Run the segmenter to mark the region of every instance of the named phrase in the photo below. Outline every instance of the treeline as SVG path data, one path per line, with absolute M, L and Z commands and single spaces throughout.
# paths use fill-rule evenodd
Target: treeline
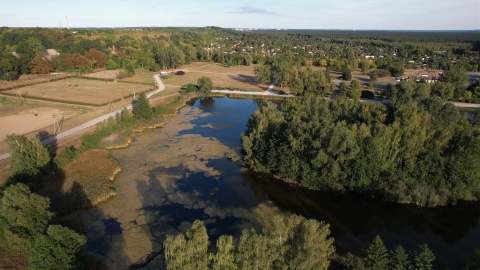
M 343 190 L 378 196 L 385 200 L 431 206 L 453 203 L 457 200 L 478 200 L 480 196 L 480 128 L 477 123 L 471 124 L 466 117 L 462 116 L 454 105 L 439 98 L 422 95 L 422 83 L 405 82 L 393 87 L 391 105 L 386 106 L 379 104 L 354 102 L 344 98 L 331 101 L 324 100 L 322 96 L 310 94 L 278 106 L 267 103 L 262 104 L 248 122 L 246 131 L 242 136 L 245 160 L 254 170 L 270 171 L 281 179 L 316 190 Z
M 361 67 L 366 55 L 376 57 L 369 64 L 372 68 L 385 66 L 397 70 L 404 68 L 423 68 L 448 70 L 454 61 L 469 71 L 479 71 L 479 43 L 475 36 L 475 32 L 449 33 L 384 32 L 380 31 L 364 32 L 306 31 L 264 31 L 242 32 L 214 27 L 202 28 L 147 28 L 141 31 L 101 29 L 92 30 L 80 29 L 74 33 L 70 30 L 33 28 L 29 29 L 18 29 L 0 28 L 0 79 L 5 80 L 16 80 L 21 74 L 46 73 L 51 71 L 76 70 L 87 71 L 94 68 L 121 69 L 130 67 L 153 70 L 176 68 L 194 61 L 212 61 L 228 66 L 239 65 L 262 64 L 270 57 L 283 57 L 289 54 L 296 55 L 304 67 L 312 65 L 334 67 L 338 70 L 345 65 L 353 69 Z M 45 53 L 45 49 L 55 49 L 61 54 L 57 57 L 51 57 Z
M 242 269 L 246 270 L 275 269 L 329 269 L 332 265 L 335 269 L 370 270 L 396 269 L 400 270 L 413 269 L 432 270 L 435 256 L 426 243 L 421 244 L 414 250 L 409 251 L 400 246 L 389 250 L 378 235 L 361 253 L 356 255 L 349 253 L 342 255 L 336 253 L 333 245 L 334 239 L 330 237 L 329 225 L 312 219 L 310 220 L 294 214 L 278 212 L 272 213 L 262 211 L 259 222 L 262 227 L 261 234 L 253 229 L 244 229 L 238 239 L 230 235 L 223 235 L 218 238 L 215 246 L 210 245 L 207 230 L 202 221 L 196 220 L 191 227 L 185 234 L 169 235 L 164 242 L 164 255 L 167 269 Z M 473 260 L 468 264 L 472 266 L 478 265 Z
M 418 245 L 416 250 L 409 252 L 399 245 L 390 251 L 384 244 L 382 239 L 377 235 L 367 247 L 363 251 L 361 255 L 356 256 L 349 253 L 347 255 L 337 258 L 338 262 L 348 269 L 355 270 L 383 270 L 387 269 L 404 270 L 408 269 L 425 270 L 433 269 L 433 263 L 435 259 L 435 255 L 425 243 Z
M 273 269 L 328 269 L 333 254 L 335 250 L 333 246 L 333 238 L 329 237 L 330 232 L 328 224 L 314 220 L 308 220 L 300 216 L 283 214 L 270 216 L 270 220 L 266 223 L 262 233 L 258 233 L 253 229 L 245 229 L 237 241 L 230 235 L 220 236 L 216 243 L 215 247 L 210 247 L 209 241 L 206 229 L 202 222 L 197 220 L 185 234 L 180 234 L 175 236 L 169 235 L 164 242 L 165 258 L 167 269 L 239 269 L 250 270 Z

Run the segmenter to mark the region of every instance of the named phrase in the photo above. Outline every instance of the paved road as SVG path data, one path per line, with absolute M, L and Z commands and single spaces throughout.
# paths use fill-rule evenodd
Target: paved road
M 124 109 L 123 108 L 110 113 L 94 119 L 83 124 L 66 131 L 42 140 L 42 143 L 47 145 L 65 137 L 72 135 L 78 132 L 95 125 L 110 118 L 110 117 L 114 117 Z M 158 87 L 156 90 L 147 94 L 146 97 L 149 98 L 155 94 L 160 92 L 164 90 L 165 86 L 160 79 L 158 74 L 153 77 L 157 83 Z M 12 156 L 8 153 L 6 154 L 0 155 L 0 160 L 6 159 Z M 132 105 L 128 105 L 126 108 L 131 111 Z
M 216 93 L 235 94 L 245 95 L 264 96 L 271 96 L 290 97 L 295 97 L 294 95 L 290 94 L 280 94 L 272 89 L 275 87 L 276 81 L 277 80 L 273 81 L 269 87 L 269 88 L 264 91 L 258 92 L 253 92 L 234 90 L 212 90 L 212 92 Z

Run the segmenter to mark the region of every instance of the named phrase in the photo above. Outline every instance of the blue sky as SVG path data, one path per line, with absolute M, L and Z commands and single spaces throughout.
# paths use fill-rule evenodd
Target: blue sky
M 0 0 L 0 26 L 21 27 L 66 27 L 68 20 L 69 27 L 102 27 L 173 26 L 216 26 L 228 28 L 285 28 L 308 29 L 358 29 L 413 30 L 465 30 L 480 29 L 480 0 L 328 0 L 258 0 L 254 1 L 220 0 L 168 0 L 164 1 L 144 0 L 24 0 L 13 1 Z

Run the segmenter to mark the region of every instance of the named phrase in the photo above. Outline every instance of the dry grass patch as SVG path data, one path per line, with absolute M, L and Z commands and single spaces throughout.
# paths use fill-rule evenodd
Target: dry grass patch
M 107 150 L 99 149 L 95 149 L 86 152 L 80 157 L 64 167 L 52 180 L 45 184 L 44 188 L 41 192 L 41 194 L 50 198 L 55 211 L 59 213 L 64 213 L 83 208 L 87 208 L 95 206 L 111 197 L 116 195 L 112 182 L 115 175 L 121 170 L 120 167 L 114 159 L 108 156 Z
M 148 90 L 149 86 L 136 85 L 120 83 L 81 79 L 75 78 L 70 79 L 52 82 L 45 84 L 36 85 L 24 87 L 20 89 L 6 91 L 6 93 L 15 94 L 19 91 L 22 95 L 26 95 L 40 98 L 57 100 L 67 102 L 78 102 L 98 105 L 106 103 L 112 100 L 130 97 L 134 88 L 137 93 Z
M 191 64 L 184 66 L 178 70 L 185 71 L 186 74 L 181 76 L 175 75 L 171 75 L 166 77 L 162 77 L 162 80 L 165 84 L 180 87 L 189 83 L 196 84 L 199 77 L 207 77 L 212 79 L 214 86 L 227 89 L 239 89 L 247 91 L 262 91 L 269 87 L 256 83 L 253 72 L 255 65 L 247 66 L 236 66 L 228 67 L 217 64 L 214 64 L 206 62 L 196 62 Z
M 135 71 L 135 75 L 131 77 L 128 77 L 123 79 L 119 79 L 119 81 L 130 82 L 143 83 L 148 84 L 153 86 L 155 81 L 153 78 L 154 75 L 159 73 L 156 73 L 151 71 L 139 69 L 136 69 Z
M 21 75 L 19 79 L 18 80 L 7 82 L 9 81 L 0 81 L 0 90 L 3 89 L 12 87 L 21 86 L 27 84 L 46 82 L 48 82 L 48 80 L 57 79 L 65 77 L 70 74 L 66 73 L 61 73 L 63 74 L 35 74 Z

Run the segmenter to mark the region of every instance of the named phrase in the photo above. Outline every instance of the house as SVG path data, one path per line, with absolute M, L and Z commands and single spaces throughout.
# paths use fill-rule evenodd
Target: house
M 173 72 L 168 70 L 164 70 L 160 72 L 160 75 L 163 76 L 167 76 L 171 74 Z
M 54 57 L 60 55 L 60 53 L 59 53 L 54 49 L 48 49 L 41 51 L 43 52 L 45 57 L 49 60 L 50 60 Z

